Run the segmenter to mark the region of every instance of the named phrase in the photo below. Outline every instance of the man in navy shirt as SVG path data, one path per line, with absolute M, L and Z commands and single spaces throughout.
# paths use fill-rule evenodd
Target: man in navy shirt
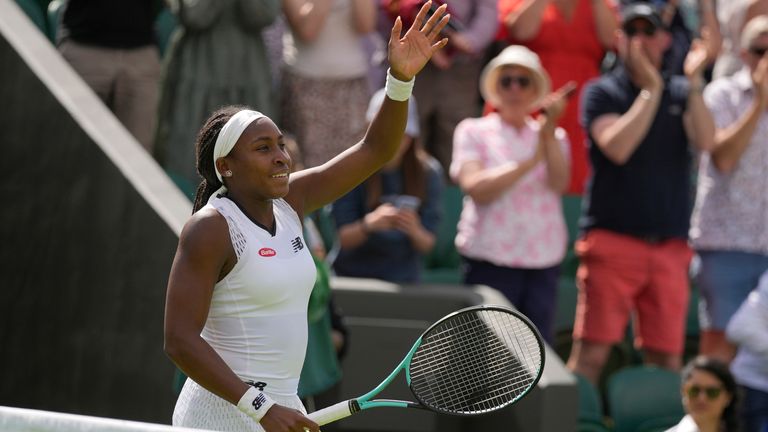
M 671 40 L 654 7 L 646 3 L 632 3 L 622 11 L 622 29 L 618 32 L 617 43 L 621 64 L 613 71 L 588 84 L 582 99 L 582 121 L 587 133 L 593 173 L 589 182 L 581 225 L 583 235 L 574 246 L 581 262 L 577 277 L 579 295 L 574 331 L 574 342 L 568 366 L 596 383 L 614 343 L 623 339 L 629 318 L 634 315 L 635 344 L 643 350 L 645 362 L 676 370 L 680 368 L 689 293 L 687 270 L 692 253 L 687 244 L 690 209 L 690 143 L 701 149 L 711 149 L 715 130 L 712 118 L 703 101 L 703 72 L 714 51 L 705 41 L 694 41 L 685 61 L 685 76 L 664 76 L 661 71 L 664 54 Z

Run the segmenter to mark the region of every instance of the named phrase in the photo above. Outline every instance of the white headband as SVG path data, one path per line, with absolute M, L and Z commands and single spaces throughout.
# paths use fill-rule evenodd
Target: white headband
M 222 186 L 214 195 L 221 193 L 226 192 L 226 188 L 223 184 L 223 178 L 216 165 L 216 161 L 220 158 L 227 156 L 233 148 L 245 129 L 254 121 L 266 116 L 259 112 L 251 110 L 242 110 L 231 117 L 221 130 L 216 140 L 214 148 L 213 157 L 214 169 L 217 177 L 222 184 Z

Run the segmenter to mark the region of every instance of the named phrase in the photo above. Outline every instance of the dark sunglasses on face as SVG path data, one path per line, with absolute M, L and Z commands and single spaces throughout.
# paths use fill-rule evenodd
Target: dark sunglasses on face
M 517 84 L 521 89 L 527 89 L 531 84 L 531 78 L 524 76 L 514 76 L 508 75 L 500 78 L 500 84 L 502 88 L 507 89 L 511 87 L 513 83 Z
M 768 51 L 768 47 L 750 47 L 748 51 L 756 56 L 761 57 Z
M 646 36 L 652 36 L 657 32 L 657 28 L 651 25 L 639 26 L 628 25 L 623 27 L 623 31 L 628 37 L 632 37 L 640 33 L 644 34 Z
M 709 400 L 713 400 L 717 399 L 720 395 L 723 389 L 720 387 L 702 387 L 694 385 L 688 388 L 686 392 L 689 398 L 695 399 L 703 392 Z

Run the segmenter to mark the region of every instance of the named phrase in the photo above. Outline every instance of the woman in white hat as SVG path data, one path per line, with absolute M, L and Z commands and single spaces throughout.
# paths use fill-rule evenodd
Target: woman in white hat
M 481 118 L 466 119 L 457 126 L 454 135 L 454 147 L 450 175 L 466 195 L 456 238 L 456 245 L 465 262 L 465 282 L 469 284 L 484 284 L 502 291 L 516 307 L 530 318 L 548 341 L 552 341 L 552 323 L 555 310 L 559 265 L 566 252 L 567 232 L 561 207 L 561 193 L 566 189 L 569 178 L 569 143 L 564 131 L 555 126 L 565 107 L 567 95 L 576 87 L 571 83 L 550 94 L 550 81 L 536 54 L 522 46 L 509 46 L 488 63 L 480 78 L 480 89 L 483 96 L 498 111 Z

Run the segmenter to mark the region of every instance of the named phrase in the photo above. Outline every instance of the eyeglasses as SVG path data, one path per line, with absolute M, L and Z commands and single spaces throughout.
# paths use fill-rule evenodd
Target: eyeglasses
M 532 83 L 530 78 L 526 76 L 518 76 L 508 75 L 500 78 L 499 82 L 502 88 L 509 89 L 513 84 L 517 84 L 521 89 L 525 89 L 529 87 Z
M 714 400 L 718 398 L 723 390 L 722 387 L 702 387 L 694 385 L 687 389 L 686 393 L 690 399 L 696 399 L 703 392 L 709 400 Z
M 756 56 L 761 57 L 768 51 L 768 47 L 751 47 L 748 49 L 750 53 L 754 54 Z
M 656 34 L 657 28 L 652 25 L 639 26 L 633 25 L 627 25 L 623 27 L 623 31 L 628 37 L 632 37 L 640 33 L 646 36 L 650 37 Z

